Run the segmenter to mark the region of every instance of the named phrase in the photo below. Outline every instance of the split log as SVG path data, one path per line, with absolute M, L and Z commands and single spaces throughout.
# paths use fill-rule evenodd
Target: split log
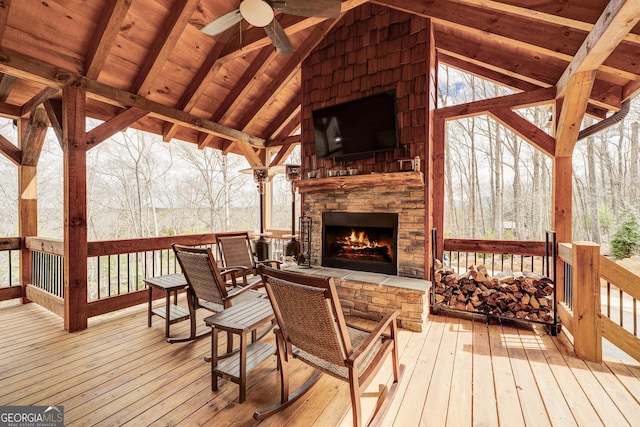
M 553 322 L 552 303 L 554 284 L 550 278 L 538 274 L 508 271 L 495 273 L 493 277 L 489 275 L 485 266 L 481 265 L 471 265 L 465 273 L 457 275 L 452 268 L 437 263 L 438 268 L 435 272 L 434 277 L 435 303 L 439 305 L 460 310 L 500 316 L 506 318 L 515 318 L 549 323 Z

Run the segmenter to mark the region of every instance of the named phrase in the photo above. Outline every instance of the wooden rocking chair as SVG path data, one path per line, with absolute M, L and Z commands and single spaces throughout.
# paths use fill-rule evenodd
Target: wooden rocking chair
M 278 358 L 281 376 L 281 401 L 273 406 L 254 413 L 254 419 L 261 420 L 288 406 L 304 394 L 318 379 L 323 372 L 349 383 L 353 416 L 353 426 L 362 426 L 360 396 L 390 354 L 394 380 L 389 392 L 378 405 L 371 417 L 371 424 L 384 414 L 394 393 L 403 367 L 398 364 L 396 311 L 388 314 L 370 331 L 346 325 L 333 278 L 312 277 L 261 266 L 257 268 L 261 275 L 274 310 L 277 323 L 276 335 Z M 291 358 L 295 358 L 315 368 L 315 373 L 297 390 L 289 395 L 288 362 Z
M 225 269 L 233 269 L 240 272 L 243 280 L 243 286 L 252 285 L 263 282 L 261 278 L 257 273 L 256 269 L 257 265 L 267 265 L 271 267 L 280 268 L 281 262 L 274 260 L 265 260 L 259 261 L 255 259 L 248 232 L 216 233 L 216 238 L 221 259 Z M 226 281 L 229 285 L 230 280 L 226 277 Z
M 235 303 L 242 302 L 253 299 L 266 297 L 265 293 L 254 290 L 258 285 L 242 287 L 238 286 L 228 289 L 222 277 L 223 272 L 219 270 L 210 248 L 200 248 L 171 244 L 188 284 L 187 293 L 188 304 L 190 313 L 191 330 L 195 332 L 196 310 L 201 307 L 213 312 L 217 313 L 230 307 Z M 189 338 L 181 339 L 175 339 L 169 342 L 177 342 L 193 340 L 210 334 L 209 331 L 196 336 L 193 332 Z M 219 356 L 221 358 L 233 354 L 232 342 L 227 341 L 227 353 Z M 232 274 L 231 270 L 224 270 L 225 273 Z

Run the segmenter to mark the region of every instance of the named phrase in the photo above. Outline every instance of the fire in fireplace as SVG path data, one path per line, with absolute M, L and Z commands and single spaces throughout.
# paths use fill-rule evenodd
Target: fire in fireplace
M 360 213 L 338 212 L 324 212 L 323 217 L 323 238 L 322 265 L 332 267 L 397 275 L 397 237 L 398 215 L 394 213 Z

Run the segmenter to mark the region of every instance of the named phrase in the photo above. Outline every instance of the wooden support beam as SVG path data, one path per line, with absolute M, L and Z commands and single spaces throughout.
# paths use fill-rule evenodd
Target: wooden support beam
M 281 147 L 269 165 L 269 167 L 280 165 L 285 161 L 294 149 L 296 147 L 292 144 L 281 145 Z
M 46 87 L 34 96 L 28 101 L 22 105 L 22 111 L 21 116 L 25 116 L 31 113 L 36 107 L 40 105 L 47 100 L 48 100 L 55 96 L 59 93 L 59 89 L 56 88 Z
M 4 136 L 0 135 L 0 151 L 4 156 L 15 164 L 19 166 L 21 163 L 22 154 L 21 150 L 8 140 Z
M 556 138 L 556 149 L 555 154 L 559 156 L 570 156 L 573 152 L 586 110 L 595 75 L 595 71 L 587 71 L 572 75 L 571 79 L 565 91 L 565 97 L 562 101 L 562 106 L 559 117 L 557 121 Z
M 572 259 L 572 277 L 573 299 L 574 327 L 573 333 L 576 356 L 581 359 L 600 363 L 602 359 L 602 331 L 599 319 L 601 301 L 600 300 L 600 277 L 599 273 L 600 251 L 598 245 L 590 242 L 577 242 L 573 244 Z
M 0 81 L 0 102 L 6 102 L 7 99 L 16 81 L 16 77 L 6 74 L 2 74 Z
M 435 112 L 435 118 L 449 119 L 469 117 L 486 113 L 490 111 L 505 107 L 514 109 L 547 103 L 551 103 L 555 97 L 555 88 L 544 88 L 530 92 L 526 92 L 467 103 L 448 107 L 438 108 Z
M 499 109 L 492 110 L 488 113 L 499 122 L 548 156 L 553 157 L 555 153 L 555 138 L 554 138 L 509 108 L 504 107 Z
M 201 0 L 176 0 L 172 5 L 168 18 L 161 27 L 163 30 L 155 40 L 130 90 L 134 93 L 144 96 L 149 93 L 153 84 L 188 24 L 196 8 L 199 4 Z
M 87 295 L 87 260 L 88 256 L 87 233 L 86 162 L 87 147 L 85 126 L 86 118 L 85 94 L 84 89 L 68 86 L 63 89 L 64 171 L 64 327 L 66 331 L 71 332 L 86 329 L 88 324 Z
M 48 118 L 50 124 L 53 129 L 58 141 L 61 148 L 63 147 L 63 141 L 64 137 L 62 127 L 62 101 L 55 99 L 47 99 L 43 104 L 47 113 Z
M 131 107 L 91 130 L 92 131 L 87 132 L 87 142 L 89 148 L 93 148 L 110 137 L 117 132 L 125 130 L 129 126 L 136 121 L 146 116 L 148 112 L 142 109 L 135 107 Z
M 111 0 L 113 1 L 104 2 L 105 6 L 101 14 L 95 31 L 85 56 L 85 77 L 92 79 L 97 79 L 103 67 L 121 29 L 121 25 L 125 18 L 133 0 Z
M 20 106 L 4 103 L 6 102 L 0 102 L 0 114 L 1 116 L 13 119 L 18 119 L 22 114 L 22 110 Z
M 640 20 L 640 3 L 636 0 L 611 0 L 590 32 L 575 55 L 556 85 L 558 89 L 557 97 L 561 98 L 565 96 L 573 76 L 587 72 L 596 71 L 619 44 Z
M 243 141 L 257 148 L 264 148 L 264 139 L 253 136 L 241 131 L 192 115 L 181 110 L 163 105 L 126 91 L 115 88 L 87 78 L 71 71 L 58 68 L 34 58 L 27 57 L 17 52 L 6 49 L 0 48 L 0 72 L 9 72 L 21 78 L 32 80 L 51 87 L 63 88 L 69 86 L 84 90 L 88 97 L 123 108 L 136 107 L 149 111 L 150 115 L 157 118 L 206 133 L 210 133 L 225 139 Z
M 19 236 L 25 239 L 31 236 L 36 236 L 38 232 L 37 219 L 38 221 L 37 200 L 37 167 L 34 165 L 24 165 L 21 163 L 18 169 L 18 184 L 19 198 L 18 202 L 19 220 Z M 31 282 L 32 270 L 32 252 L 24 245 L 22 245 L 20 256 L 20 283 L 23 289 Z M 28 125 L 28 120 L 24 118 L 17 119 L 18 129 L 18 149 L 23 147 Z M 23 303 L 29 302 L 27 298 L 23 298 Z
M 30 116 L 27 129 L 25 134 L 22 151 L 22 157 L 21 164 L 25 166 L 37 166 L 38 162 L 45 140 L 48 127 L 48 121 L 47 114 L 44 107 L 41 106 L 34 109 Z

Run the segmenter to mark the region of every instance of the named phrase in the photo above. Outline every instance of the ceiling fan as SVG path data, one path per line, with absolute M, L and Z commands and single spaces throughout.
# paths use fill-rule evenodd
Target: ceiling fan
M 237 24 L 243 19 L 253 26 L 263 28 L 273 44 L 277 52 L 281 54 L 291 54 L 293 50 L 290 40 L 282 27 L 275 17 L 275 11 L 294 15 L 307 17 L 338 18 L 341 12 L 341 0 L 289 0 L 285 1 L 263 0 L 240 0 L 239 8 L 216 19 L 203 27 L 201 31 L 209 35 L 217 35 Z

